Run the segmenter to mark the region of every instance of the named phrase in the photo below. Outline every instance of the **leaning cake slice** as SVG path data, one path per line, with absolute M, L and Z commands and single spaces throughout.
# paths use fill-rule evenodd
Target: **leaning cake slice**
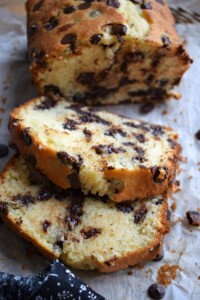
M 22 156 L 50 179 L 54 183 L 62 188 L 81 188 L 84 194 L 92 193 L 102 196 L 107 195 L 114 201 L 118 202 L 154 196 L 161 194 L 169 189 L 173 182 L 175 173 L 177 148 L 176 143 L 177 135 L 169 128 L 130 119 L 103 111 L 95 112 L 89 108 L 68 104 L 66 100 L 41 97 L 30 101 L 12 111 L 9 126 L 11 134 L 11 142 L 17 145 Z
M 169 223 L 167 219 L 167 199 L 161 196 L 151 199 L 145 199 L 129 203 L 117 204 L 105 198 L 90 196 L 85 196 L 78 191 L 63 190 L 57 187 L 36 171 L 30 172 L 24 160 L 20 158 L 14 158 L 8 164 L 4 170 L 0 178 L 0 216 L 13 230 L 35 245 L 45 255 L 52 258 L 59 258 L 66 264 L 72 267 L 80 269 L 97 269 L 102 272 L 109 272 L 114 271 L 132 266 L 145 261 L 152 260 L 159 253 L 163 240 L 164 235 L 169 231 Z

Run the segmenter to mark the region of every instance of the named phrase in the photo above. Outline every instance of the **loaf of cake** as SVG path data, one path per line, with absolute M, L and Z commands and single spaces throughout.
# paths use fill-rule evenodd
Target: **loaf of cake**
M 8 163 L 0 177 L 0 216 L 13 230 L 32 243 L 45 255 L 51 258 L 59 258 L 66 264 L 74 268 L 90 270 L 97 269 L 102 272 L 110 272 L 126 268 L 148 260 L 152 260 L 159 252 L 164 236 L 169 230 L 169 223 L 167 219 L 167 200 L 164 196 L 159 196 L 152 199 L 145 199 L 129 203 L 117 204 L 107 199 L 106 197 L 102 198 L 95 196 L 85 196 L 78 191 L 74 190 L 63 190 L 57 187 L 50 182 L 41 174 L 36 171 L 30 172 L 24 160 L 20 158 L 14 158 Z
M 92 193 L 102 196 L 106 195 L 114 201 L 118 202 L 156 196 L 166 191 L 172 186 L 175 177 L 177 148 L 176 141 L 178 135 L 169 128 L 134 120 L 107 112 L 93 110 L 87 107 L 68 103 L 64 99 L 41 97 L 29 101 L 11 112 L 9 126 L 11 137 L 11 143 L 15 144 L 26 161 L 35 167 L 48 177 L 53 183 L 65 189 L 70 188 L 81 188 L 84 194 Z
M 68 100 L 93 105 L 98 105 L 150 101 L 160 101 L 164 99 L 171 88 L 179 83 L 183 74 L 187 69 L 191 61 L 182 44 L 176 32 L 173 17 L 165 0 L 99 0 L 95 1 L 73 0 L 49 1 L 27 0 L 28 24 L 28 39 L 30 68 L 39 91 L 43 95 L 54 93 L 65 96 Z

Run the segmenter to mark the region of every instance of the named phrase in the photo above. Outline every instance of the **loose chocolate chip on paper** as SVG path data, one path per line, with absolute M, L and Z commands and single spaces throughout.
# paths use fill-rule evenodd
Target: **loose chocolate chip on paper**
M 147 114 L 151 112 L 155 107 L 155 104 L 151 103 L 153 102 L 149 102 L 144 104 L 140 107 L 140 110 L 139 110 L 141 114 Z
M 196 226 L 200 226 L 200 212 L 196 211 L 188 211 L 186 214 L 186 216 L 190 225 Z
M 6 145 L 2 144 L 0 144 L 0 158 L 2 158 L 8 155 L 9 151 L 9 149 Z
M 118 0 L 107 0 L 107 5 L 115 8 L 119 8 L 120 4 Z
M 198 130 L 195 135 L 196 139 L 199 140 L 200 140 L 200 130 Z
M 165 289 L 162 285 L 155 283 L 157 284 L 152 284 L 148 289 L 148 294 L 150 297 L 151 298 L 157 300 L 162 299 L 165 295 Z
M 100 42 L 103 35 L 101 34 L 94 34 L 90 39 L 91 44 L 98 44 Z

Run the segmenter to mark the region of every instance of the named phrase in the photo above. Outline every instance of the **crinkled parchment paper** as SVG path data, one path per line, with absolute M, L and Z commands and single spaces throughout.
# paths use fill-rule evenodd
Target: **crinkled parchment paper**
M 190 69 L 185 75 L 180 85 L 176 90 L 182 94 L 180 100 L 171 100 L 157 107 L 150 113 L 144 116 L 140 114 L 138 105 L 119 106 L 106 108 L 124 115 L 171 126 L 178 131 L 183 149 L 183 156 L 187 158 L 186 162 L 181 164 L 182 171 L 179 177 L 181 184 L 181 191 L 174 195 L 169 203 L 176 203 L 176 208 L 172 213 L 172 220 L 171 233 L 166 237 L 164 246 L 165 256 L 161 262 L 149 262 L 142 268 L 134 268 L 131 276 L 126 275 L 128 270 L 116 272 L 111 274 L 99 274 L 95 272 L 86 272 L 76 271 L 76 273 L 94 289 L 110 300 L 142 300 L 148 298 L 146 292 L 149 285 L 156 281 L 158 269 L 165 263 L 172 265 L 179 265 L 183 271 L 178 271 L 175 279 L 167 289 L 165 299 L 186 300 L 196 300 L 200 299 L 200 261 L 200 229 L 188 225 L 185 215 L 186 211 L 200 208 L 200 142 L 195 139 L 194 135 L 200 128 L 200 14 L 200 1 L 174 0 L 169 2 L 173 8 L 182 7 L 185 11 L 178 10 L 178 18 L 183 23 L 177 24 L 177 29 L 194 61 Z M 26 60 L 27 51 L 26 40 L 26 21 L 24 7 L 24 1 L 16 0 L 9 1 L 1 0 L 0 5 L 0 132 L 0 143 L 7 143 L 8 135 L 7 127 L 9 111 L 15 106 L 29 99 L 37 94 L 31 81 Z M 4 225 L 0 225 L 0 270 L 21 274 L 34 274 L 43 268 L 49 261 L 38 254 L 30 255 L 30 245 L 8 230 Z M 4 166 L 6 160 L 0 159 L 0 167 Z

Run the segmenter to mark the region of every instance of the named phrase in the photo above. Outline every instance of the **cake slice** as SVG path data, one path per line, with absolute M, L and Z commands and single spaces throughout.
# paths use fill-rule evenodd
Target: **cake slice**
M 183 74 L 188 68 L 191 61 L 176 32 L 173 17 L 166 0 L 111 0 L 91 1 L 64 0 L 58 1 L 51 0 L 45 1 L 27 0 L 28 26 L 28 39 L 30 68 L 40 93 L 45 95 L 50 93 L 61 94 L 71 101 L 96 105 L 114 104 L 131 102 L 160 101 L 164 99 L 171 88 L 179 83 Z
M 176 143 L 177 135 L 169 128 L 130 119 L 103 111 L 95 112 L 89 108 L 69 104 L 65 100 L 41 97 L 28 102 L 11 112 L 9 127 L 11 135 L 11 142 L 17 145 L 22 156 L 48 177 L 51 181 L 62 188 L 81 188 L 85 194 L 91 193 L 102 196 L 107 195 L 114 201 L 118 202 L 156 196 L 168 190 L 172 184 L 175 176 L 177 147 Z
M 169 223 L 167 219 L 167 199 L 162 196 L 159 196 L 152 199 L 145 199 L 129 203 L 117 204 L 105 198 L 90 196 L 85 196 L 79 192 L 60 189 L 51 183 L 43 176 L 35 171 L 30 172 L 24 160 L 20 158 L 14 158 L 8 164 L 4 170 L 0 178 L 0 216 L 13 230 L 35 245 L 46 257 L 59 258 L 66 264 L 74 268 L 89 270 L 97 269 L 102 272 L 110 272 L 126 268 L 154 258 L 159 253 L 163 240 L 164 235 L 169 231 Z

